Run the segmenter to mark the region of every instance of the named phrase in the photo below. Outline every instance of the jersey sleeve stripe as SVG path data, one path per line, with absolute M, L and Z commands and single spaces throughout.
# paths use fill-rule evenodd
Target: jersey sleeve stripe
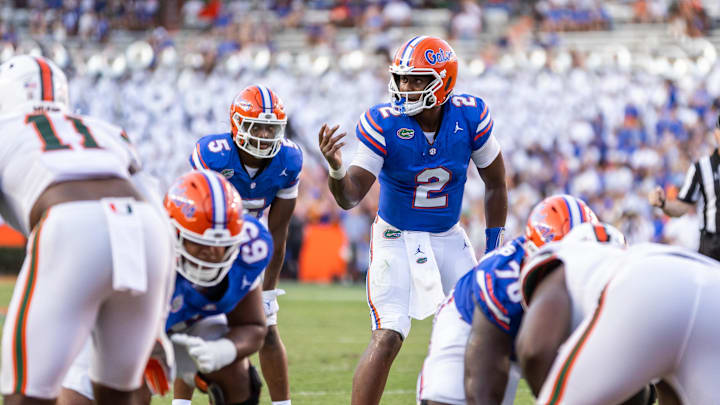
M 200 150 L 200 146 L 201 145 L 197 144 L 192 157 L 195 168 L 198 169 L 204 168 L 205 169 L 209 169 L 209 167 L 207 166 L 202 158 Z
M 473 141 L 476 141 L 485 135 L 489 133 L 492 129 L 494 125 L 494 123 L 492 119 L 491 118 L 489 125 L 481 132 L 476 135 Z
M 487 127 L 491 120 L 488 114 L 487 116 L 483 119 L 481 121 L 477 128 L 476 133 Z
M 482 112 L 480 115 L 480 118 L 479 118 L 482 123 L 487 117 L 488 115 L 488 107 L 486 103 Z
M 370 111 L 366 112 L 365 117 L 366 117 L 368 122 L 372 125 L 372 127 L 380 133 L 382 134 L 383 130 L 382 129 L 373 119 L 369 112 Z
M 505 330 L 508 331 L 510 330 L 510 325 L 497 317 L 497 316 L 493 311 L 492 313 L 492 309 L 488 304 L 486 296 L 480 295 L 481 300 L 483 301 L 488 308 L 491 308 L 491 314 L 496 323 Z
M 489 292 L 485 277 L 477 277 L 477 281 L 478 281 L 483 295 L 483 299 L 495 318 L 503 323 L 509 327 L 510 319 L 497 307 L 492 299 L 493 298 Z
M 507 315 L 508 313 L 507 309 L 502 305 L 496 297 L 494 293 L 494 286 L 491 278 L 489 274 L 485 273 L 486 283 L 488 287 L 488 292 L 491 299 L 496 306 L 501 310 L 503 314 Z
M 358 138 L 362 141 L 375 152 L 383 156 L 384 157 L 387 153 L 385 149 L 371 138 L 370 136 L 365 133 L 362 127 L 359 124 L 357 127 L 357 132 L 359 136 Z
M 368 134 L 374 138 L 376 142 L 377 142 L 383 146 L 386 146 L 385 140 L 383 135 L 375 130 L 373 128 L 366 119 L 365 115 L 361 116 L 360 125 L 364 133 Z

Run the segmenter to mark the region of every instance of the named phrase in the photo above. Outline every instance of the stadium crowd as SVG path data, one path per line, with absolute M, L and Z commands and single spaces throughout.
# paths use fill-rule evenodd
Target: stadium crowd
M 179 39 L 181 35 L 156 28 L 148 37 L 150 60 L 141 53 L 96 53 L 95 63 L 79 63 L 88 50 L 71 51 L 68 66 L 72 72 L 70 92 L 77 111 L 121 124 L 136 145 L 148 169 L 161 180 L 163 186 L 189 168 L 188 155 L 195 141 L 204 134 L 229 131 L 228 106 L 236 92 L 248 84 L 260 82 L 275 90 L 284 100 L 289 116 L 287 136 L 303 147 L 306 156 L 288 250 L 288 267 L 295 272 L 305 225 L 317 223 L 341 223 L 350 246 L 347 252 L 349 278 L 358 279 L 368 266 L 369 230 L 376 208 L 377 198 L 366 198 L 359 207 L 346 212 L 339 209 L 328 190 L 326 169 L 317 149 L 317 132 L 323 123 L 337 124 L 354 136 L 356 121 L 368 106 L 387 101 L 388 57 L 397 41 L 390 27 L 401 25 L 411 3 L 394 0 L 373 2 L 363 8 L 356 2 L 316 2 L 276 1 L 271 9 L 286 28 L 306 20 L 293 15 L 307 8 L 330 10 L 332 25 L 305 25 L 309 51 L 296 54 L 273 51 L 271 30 L 255 20 L 223 19 L 222 10 L 212 17 L 213 27 L 200 39 Z M 697 248 L 697 217 L 693 215 L 670 220 L 649 207 L 644 197 L 657 183 L 666 187 L 672 196 L 690 162 L 714 148 L 709 132 L 720 111 L 720 65 L 714 52 L 706 52 L 708 59 L 657 59 L 652 63 L 625 63 L 619 55 L 600 60 L 594 53 L 531 46 L 519 47 L 512 30 L 523 32 L 520 18 L 502 40 L 484 46 L 476 55 L 461 55 L 461 71 L 456 91 L 480 95 L 489 104 L 496 124 L 494 133 L 502 146 L 509 178 L 508 238 L 518 234 L 531 207 L 547 195 L 565 192 L 584 198 L 601 219 L 619 227 L 631 242 L 654 240 Z M 125 2 L 75 1 L 46 1 L 47 11 L 34 13 L 29 26 L 37 35 L 54 31 L 59 20 L 67 33 L 102 42 L 106 36 L 101 17 Z M 612 23 L 597 5 L 600 1 L 538 1 L 534 11 L 542 26 L 552 30 L 608 29 Z M 481 7 L 472 1 L 462 1 L 453 14 L 450 32 L 457 41 L 482 31 L 482 14 L 523 12 L 519 1 L 489 1 Z M 484 252 L 483 183 L 471 169 L 461 221 L 478 253 Z M 151 27 L 158 1 L 136 1 L 120 15 L 128 28 Z M 675 9 L 668 2 L 647 0 L 634 8 L 649 20 L 670 19 Z M 16 53 L 30 51 L 4 18 L 1 48 L 10 46 Z M 338 35 L 334 28 L 350 25 L 362 28 L 353 37 Z M 58 9 L 55 20 L 34 16 Z M 91 29 L 82 22 L 88 12 L 95 16 Z M 342 150 L 347 157 L 353 155 L 354 140 Z M 568 24 L 565 19 L 578 17 L 584 24 Z M 115 28 L 119 22 L 113 18 L 105 23 Z M 437 1 L 426 1 L 425 7 L 437 7 Z

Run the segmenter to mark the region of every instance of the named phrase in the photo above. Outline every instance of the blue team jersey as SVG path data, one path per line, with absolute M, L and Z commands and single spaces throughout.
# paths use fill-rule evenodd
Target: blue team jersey
M 514 339 L 517 334 L 524 313 L 522 308 L 519 281 L 520 269 L 525 252 L 523 246 L 525 237 L 519 237 L 484 256 L 477 266 L 463 276 L 457 283 L 454 290 L 454 300 L 463 320 L 472 325 L 474 307 L 478 307 L 489 321 Z
M 177 274 L 173 296 L 171 302 L 171 309 L 166 324 L 166 330 L 175 332 L 184 330 L 200 319 L 214 315 L 231 312 L 242 299 L 251 291 L 251 287 L 257 281 L 270 260 L 273 244 L 271 235 L 264 225 L 251 215 L 245 214 L 242 231 L 244 235 L 244 239 L 240 246 L 240 251 L 237 258 L 226 276 L 226 281 L 212 288 L 227 288 L 218 300 L 212 300 L 202 293 L 188 280 Z M 206 293 L 212 294 L 212 289 Z
M 189 159 L 193 169 L 209 169 L 219 172 L 232 183 L 239 193 L 243 201 L 243 207 L 256 217 L 261 217 L 264 209 L 271 205 L 279 190 L 288 188 L 293 186 L 298 182 L 303 160 L 303 156 L 299 147 L 290 140 L 284 139 L 280 150 L 265 167 L 253 177 L 248 174 L 241 161 L 231 133 L 204 136 L 197 142 Z
M 493 123 L 487 106 L 481 98 L 463 94 L 452 96 L 444 105 L 441 125 L 432 144 L 428 142 L 416 118 L 395 113 L 389 104 L 376 105 L 362 115 L 356 129 L 357 138 L 374 152 L 385 159 L 378 178 L 381 186 L 378 213 L 381 218 L 402 230 L 437 232 L 447 231 L 458 222 L 471 153 L 484 145 L 492 135 Z

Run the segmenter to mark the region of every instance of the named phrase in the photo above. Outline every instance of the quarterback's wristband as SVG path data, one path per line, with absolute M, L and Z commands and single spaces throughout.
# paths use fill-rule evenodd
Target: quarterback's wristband
M 338 169 L 333 169 L 330 165 L 329 168 L 329 177 L 338 180 L 342 179 L 344 177 L 346 173 L 346 169 L 345 167 L 341 165 L 342 166 Z
M 503 241 L 504 232 L 505 228 L 503 227 L 495 227 L 493 228 L 486 228 L 485 232 L 486 236 L 486 247 L 485 251 L 486 253 L 491 251 L 502 245 Z

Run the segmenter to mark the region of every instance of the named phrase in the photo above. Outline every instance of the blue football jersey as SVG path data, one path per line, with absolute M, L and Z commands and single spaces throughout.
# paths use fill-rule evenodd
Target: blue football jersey
M 415 118 L 395 113 L 389 104 L 376 105 L 362 115 L 356 127 L 356 134 L 359 140 L 374 152 L 385 159 L 378 178 L 380 183 L 379 216 L 389 223 L 403 230 L 438 232 L 446 231 L 458 222 L 471 153 L 484 145 L 492 135 L 493 123 L 487 106 L 481 98 L 463 94 L 453 96 L 444 104 L 442 121 L 433 143 L 429 143 Z
M 521 236 L 484 256 L 475 268 L 467 273 L 457 282 L 454 292 L 454 300 L 463 320 L 472 325 L 474 308 L 478 306 L 489 321 L 514 339 L 518 332 L 523 315 L 519 282 L 520 270 L 525 253 L 523 245 L 525 238 Z
M 204 136 L 197 142 L 189 160 L 194 169 L 209 169 L 219 172 L 232 183 L 239 193 L 243 201 L 243 206 L 251 214 L 257 217 L 261 217 L 263 212 L 274 200 L 279 190 L 292 187 L 298 182 L 303 160 L 303 156 L 299 147 L 290 140 L 284 139 L 280 150 L 265 167 L 253 177 L 248 174 L 241 161 L 231 133 Z
M 245 214 L 242 231 L 244 235 L 244 240 L 240 246 L 240 251 L 237 258 L 226 276 L 226 280 L 218 285 L 205 290 L 207 295 L 213 295 L 213 289 L 226 288 L 218 300 L 213 300 L 201 292 L 189 281 L 177 273 L 173 296 L 171 302 L 171 309 L 166 324 L 166 330 L 176 332 L 184 330 L 200 319 L 214 315 L 228 313 L 234 309 L 237 305 L 250 291 L 253 284 L 257 281 L 270 260 L 273 247 L 272 237 L 267 228 L 251 215 Z

